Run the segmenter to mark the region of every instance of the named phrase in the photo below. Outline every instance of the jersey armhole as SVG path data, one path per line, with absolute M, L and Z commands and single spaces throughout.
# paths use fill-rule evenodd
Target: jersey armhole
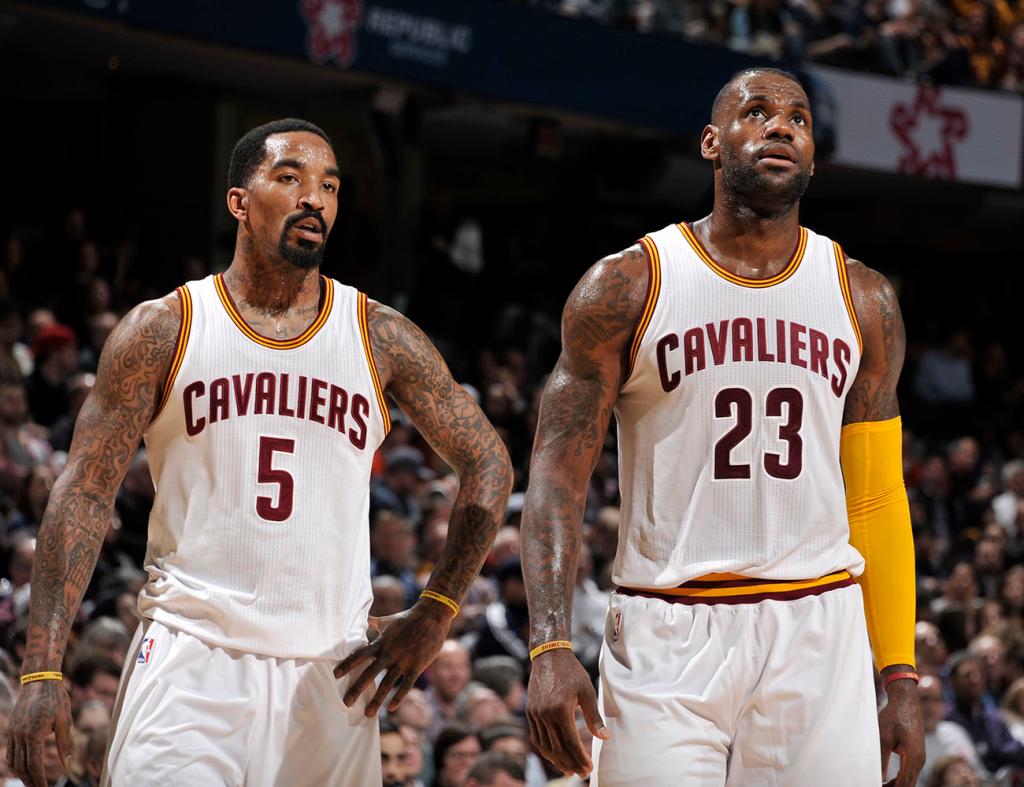
M 385 437 L 391 429 L 391 421 L 389 411 L 379 377 L 375 362 L 373 357 L 368 326 L 368 299 L 365 293 L 359 292 L 357 309 L 359 326 L 364 351 L 372 380 L 384 430 Z
M 833 247 L 841 291 L 857 342 L 859 352 L 863 353 L 863 346 L 862 335 L 852 298 L 852 291 L 847 270 L 845 253 L 839 244 L 833 241 Z
M 644 250 L 648 260 L 649 276 L 644 308 L 634 330 L 633 338 L 630 347 L 626 369 L 623 379 L 623 386 L 627 383 L 632 375 L 641 344 L 654 312 L 660 295 L 661 273 L 661 266 L 660 257 L 657 246 L 649 236 L 644 236 L 638 242 Z
M 175 346 L 175 350 L 162 391 L 161 397 L 150 422 L 154 422 L 162 412 L 168 400 L 176 378 L 181 367 L 188 344 L 191 329 L 192 315 L 192 301 L 190 292 L 187 285 L 181 285 L 176 290 L 181 309 L 181 321 Z

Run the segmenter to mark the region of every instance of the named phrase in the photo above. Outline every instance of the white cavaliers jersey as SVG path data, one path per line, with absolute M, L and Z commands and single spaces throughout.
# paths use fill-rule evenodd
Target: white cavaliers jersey
M 619 546 L 612 576 L 620 586 L 670 588 L 713 572 L 774 580 L 811 579 L 846 569 L 856 576 L 863 570 L 863 558 L 851 547 L 839 453 L 844 400 L 860 365 L 861 345 L 841 248 L 826 238 L 801 227 L 797 248 L 783 271 L 769 279 L 746 279 L 719 266 L 697 240 L 687 224 L 669 226 L 640 240 L 651 262 L 651 281 L 646 306 L 630 351 L 630 370 L 616 404 L 622 508 Z
M 145 568 L 150 576 L 140 596 L 140 611 L 146 617 L 220 647 L 286 658 L 339 658 L 364 639 L 371 594 L 368 522 L 370 472 L 374 453 L 390 426 L 370 350 L 366 322 L 366 295 L 322 276 L 322 305 L 313 323 L 299 337 L 279 341 L 262 337 L 246 324 L 233 304 L 220 274 L 178 288 L 184 318 L 161 408 L 144 435 L 156 493 L 151 515 Z

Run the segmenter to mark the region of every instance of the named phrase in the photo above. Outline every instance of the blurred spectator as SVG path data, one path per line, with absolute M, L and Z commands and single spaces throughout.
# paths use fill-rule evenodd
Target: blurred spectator
M 407 593 L 405 585 L 395 577 L 386 574 L 374 577 L 371 584 L 373 595 L 373 600 L 370 610 L 370 615 L 384 617 L 398 613 L 408 608 Z
M 524 669 L 521 663 L 515 658 L 497 655 L 477 659 L 473 666 L 473 680 L 491 688 L 503 702 L 507 713 L 511 715 L 520 715 L 524 712 L 526 694 Z
M 496 722 L 506 717 L 508 712 L 502 699 L 490 688 L 477 682 L 470 682 L 460 694 L 456 704 L 456 719 L 478 730 Z
M 1018 460 L 1009 461 L 1003 466 L 1002 479 L 1005 490 L 992 500 L 992 507 L 996 520 L 1006 531 L 1008 536 L 1013 537 L 1018 535 L 1017 523 L 1020 503 L 1024 498 L 1024 460 Z
M 474 658 L 495 655 L 506 655 L 517 659 L 526 666 L 529 662 L 529 626 L 526 593 L 521 564 L 518 559 L 509 559 L 499 567 L 496 577 L 499 589 L 499 599 L 487 606 L 478 632 L 468 638 Z
M 375 513 L 371 530 L 371 576 L 389 575 L 396 578 L 405 588 L 405 603 L 403 609 L 415 603 L 421 588 L 414 571 L 416 539 L 412 521 L 403 515 L 391 509 L 383 508 Z
M 9 515 L 7 525 L 8 532 L 23 528 L 35 533 L 41 523 L 56 477 L 52 469 L 47 464 L 39 464 L 34 467 L 24 479 L 21 491 L 17 498 L 15 510 Z
M 518 759 L 498 751 L 490 751 L 481 755 L 470 770 L 464 783 L 465 787 L 526 787 L 524 768 Z
M 88 324 L 88 341 L 82 348 L 79 354 L 78 365 L 79 370 L 89 372 L 96 372 L 102 349 L 107 339 L 119 322 L 119 318 L 117 314 L 111 311 L 101 311 L 90 318 Z
M 421 510 L 416 498 L 420 478 L 428 479 L 433 475 L 425 466 L 422 452 L 409 446 L 400 446 L 389 451 L 385 457 L 386 469 L 385 475 L 371 484 L 371 516 L 375 518 L 379 510 L 383 509 L 397 513 L 411 522 L 420 521 Z
M 9 300 L 0 297 L 0 379 L 20 379 L 32 374 L 33 362 L 29 348 L 20 340 L 23 328 L 23 323 L 21 315 L 16 304 Z
M 405 787 L 410 775 L 407 747 L 396 725 L 384 718 L 380 723 L 380 735 L 382 787 Z
M 449 639 L 443 645 L 440 652 L 428 669 L 427 674 L 430 685 L 425 693 L 432 710 L 432 718 L 428 735 L 434 740 L 441 728 L 456 719 L 456 701 L 471 679 L 471 666 L 469 653 L 465 646 L 456 640 Z
M 957 756 L 942 758 L 933 764 L 930 780 L 926 783 L 927 787 L 982 787 L 982 782 L 973 771 L 965 758 Z
M 571 637 L 576 654 L 583 666 L 596 677 L 598 658 L 603 641 L 605 624 L 608 612 L 609 594 L 599 589 L 593 578 L 593 563 L 589 546 L 585 541 L 581 541 L 576 580 L 574 585 L 572 607 L 573 611 Z
M 114 706 L 122 667 L 109 656 L 100 654 L 91 655 L 87 654 L 76 661 L 70 673 L 71 683 L 70 695 L 72 712 L 85 703 L 93 700 L 101 702 L 110 710 Z
M 976 770 L 981 769 L 973 744 L 963 727 L 951 721 L 946 721 L 946 699 L 941 680 L 934 675 L 923 675 L 918 685 L 918 694 L 920 699 L 924 723 L 926 754 L 926 764 L 919 777 L 919 783 L 927 783 L 934 764 L 946 757 L 962 757 Z
M 35 466 L 50 460 L 51 450 L 37 425 L 27 421 L 28 409 L 24 385 L 18 380 L 0 379 L 0 497 L 5 491 L 9 498 L 16 498 L 21 492 L 24 481 Z
M 478 735 L 469 727 L 459 724 L 450 724 L 441 729 L 434 743 L 434 762 L 436 773 L 433 783 L 434 787 L 463 787 L 469 773 L 482 750 Z
M 71 377 L 68 382 L 69 410 L 56 421 L 51 428 L 49 438 L 50 445 L 56 451 L 69 451 L 78 415 L 88 395 L 95 386 L 96 379 L 93 373 L 80 373 Z
M 109 658 L 123 668 L 131 642 L 132 636 L 130 631 L 116 618 L 106 617 L 97 617 L 86 625 L 78 642 L 75 654 L 79 657 L 90 653 Z
M 33 341 L 34 369 L 26 384 L 33 420 L 48 428 L 68 410 L 70 404 L 66 385 L 70 376 L 76 372 L 78 365 L 75 333 L 68 326 L 57 323 L 42 328 Z
M 960 652 L 951 657 L 949 666 L 950 682 L 953 698 L 953 704 L 947 715 L 947 719 L 958 724 L 965 729 L 973 742 L 983 764 L 991 775 L 1008 765 L 1024 767 L 1024 745 L 1012 736 L 1006 723 L 996 709 L 987 707 L 983 701 L 985 689 L 985 668 L 983 659 L 975 654 Z M 938 763 L 934 769 L 938 773 Z

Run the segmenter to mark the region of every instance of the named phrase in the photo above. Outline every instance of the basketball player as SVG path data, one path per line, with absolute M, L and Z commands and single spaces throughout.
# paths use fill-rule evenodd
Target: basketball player
M 923 760 L 923 736 L 914 672 L 914 553 L 902 475 L 896 384 L 904 355 L 904 333 L 894 290 L 882 276 L 844 255 L 837 244 L 798 225 L 798 205 L 814 169 L 809 100 L 794 76 L 772 69 L 741 72 L 721 90 L 701 139 L 702 156 L 714 165 L 715 199 L 711 215 L 692 224 L 671 225 L 595 265 L 572 292 L 563 314 L 563 351 L 543 396 L 523 523 L 524 567 L 531 611 L 532 668 L 527 711 L 536 744 L 561 770 L 591 777 L 600 787 L 702 785 L 862 787 L 879 784 L 891 751 L 900 753 L 900 787 L 913 785 Z M 618 423 L 622 511 L 612 595 L 600 663 L 600 708 L 586 673 L 570 651 L 570 609 L 586 487 L 613 413 Z M 593 759 L 584 751 L 573 723 L 578 704 L 595 736 Z M 888 704 L 877 718 L 870 650 L 888 691 Z
M 226 273 L 188 283 L 164 298 L 135 307 L 105 344 L 95 386 L 80 414 L 66 469 L 56 484 L 39 535 L 21 693 L 11 724 L 9 761 L 31 787 L 45 785 L 40 758 L 45 739 L 55 732 L 62 756 L 68 753 L 68 699 L 59 676 L 69 631 L 112 514 L 115 494 L 140 441 L 145 439 L 157 491 L 149 524 L 148 581 L 138 601 L 144 620 L 122 677 L 107 761 L 108 779 L 115 785 L 374 785 L 381 784 L 377 710 L 391 692 L 394 708 L 443 643 L 460 599 L 477 573 L 496 532 L 512 480 L 505 448 L 470 397 L 456 383 L 426 336 L 401 315 L 318 273 L 325 242 L 338 213 L 339 169 L 325 132 L 306 121 L 287 119 L 261 126 L 240 138 L 231 157 L 227 204 L 238 225 L 234 260 Z M 461 478 L 445 549 L 421 599 L 409 611 L 370 622 L 380 636 L 365 645 L 371 594 L 367 491 L 373 454 L 389 429 L 387 391 Z

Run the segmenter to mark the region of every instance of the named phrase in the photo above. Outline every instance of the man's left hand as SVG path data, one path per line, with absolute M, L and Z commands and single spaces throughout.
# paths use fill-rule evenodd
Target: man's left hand
M 879 715 L 879 725 L 881 744 L 881 759 L 883 779 L 885 779 L 890 757 L 893 752 L 899 755 L 899 772 L 893 783 L 897 787 L 914 787 L 925 760 L 925 750 L 923 720 L 916 684 L 911 679 L 895 680 L 888 688 L 888 702 Z
M 376 676 L 383 671 L 384 677 L 364 710 L 367 716 L 375 715 L 391 691 L 396 690 L 387 708 L 392 711 L 396 709 L 422 672 L 434 659 L 446 639 L 452 617 L 443 605 L 430 600 L 419 602 L 408 610 L 386 617 L 369 616 L 369 631 L 377 631 L 378 637 L 349 654 L 334 670 L 335 677 L 339 678 L 351 672 L 361 663 L 370 660 L 369 664 L 343 695 L 346 706 L 351 707 L 360 695 L 373 686 Z

